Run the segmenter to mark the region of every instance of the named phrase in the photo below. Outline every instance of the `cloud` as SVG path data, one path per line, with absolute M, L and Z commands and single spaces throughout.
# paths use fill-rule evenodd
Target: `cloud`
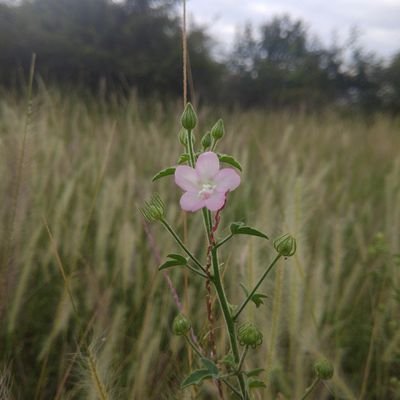
M 265 1 L 261 0 L 249 0 L 245 1 L 237 0 L 189 0 L 188 9 L 197 20 L 209 26 L 211 32 L 218 35 L 220 41 L 230 45 L 234 38 L 235 27 L 250 21 L 256 25 L 261 23 L 278 14 L 289 14 L 296 18 L 301 18 L 309 26 L 311 34 L 320 37 L 323 42 L 328 43 L 332 40 L 333 32 L 343 41 L 355 26 L 361 34 L 360 40 L 366 50 L 375 51 L 379 56 L 389 57 L 400 50 L 400 0 L 338 0 L 330 3 L 319 0 L 272 0 Z

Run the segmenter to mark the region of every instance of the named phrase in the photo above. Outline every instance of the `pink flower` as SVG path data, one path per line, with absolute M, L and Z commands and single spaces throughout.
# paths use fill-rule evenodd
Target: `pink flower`
M 206 206 L 211 211 L 216 211 L 222 208 L 225 202 L 226 194 L 239 186 L 240 182 L 240 176 L 233 168 L 226 168 L 220 169 L 220 165 L 218 157 L 214 152 L 205 152 L 198 157 L 195 168 L 187 166 L 177 166 L 175 173 L 175 182 L 179 187 L 185 191 L 180 200 L 181 208 L 186 211 L 194 212 Z

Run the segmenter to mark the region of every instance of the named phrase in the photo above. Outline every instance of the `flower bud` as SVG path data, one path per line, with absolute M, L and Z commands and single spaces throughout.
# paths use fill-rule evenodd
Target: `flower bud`
M 186 335 L 189 331 L 191 327 L 191 322 L 182 314 L 178 314 L 174 319 L 172 328 L 175 335 L 180 336 Z
M 317 376 L 319 378 L 322 380 L 328 380 L 332 378 L 334 373 L 334 368 L 332 364 L 329 360 L 325 359 L 321 359 L 321 360 L 316 361 L 314 365 L 314 369 Z
M 181 126 L 187 130 L 192 130 L 196 127 L 197 123 L 197 117 L 195 112 L 191 103 L 187 103 L 184 111 L 181 117 Z
M 263 335 L 262 334 L 253 324 L 249 323 L 244 323 L 246 324 L 241 325 L 238 330 L 238 336 L 239 344 L 243 346 L 249 346 L 253 348 L 255 348 L 261 344 L 263 339 Z
M 218 140 L 222 138 L 223 137 L 225 133 L 224 124 L 222 119 L 219 119 L 212 128 L 211 131 L 211 135 L 214 140 Z
M 203 148 L 203 150 L 205 150 L 211 146 L 212 140 L 210 132 L 207 132 L 203 137 L 201 141 L 201 144 Z
M 297 246 L 296 245 L 296 241 L 294 237 L 289 234 L 286 234 L 281 236 L 274 241 L 274 246 L 277 252 L 281 255 L 285 257 L 289 257 L 295 254 Z
M 187 144 L 187 142 L 188 134 L 186 130 L 182 128 L 179 132 L 178 136 L 179 138 L 179 142 L 184 146 L 188 145 Z
M 150 200 L 150 201 L 146 202 L 144 207 L 140 209 L 140 210 L 142 214 L 148 222 L 159 221 L 163 219 L 165 215 L 165 206 L 163 202 L 158 194 L 154 194 Z

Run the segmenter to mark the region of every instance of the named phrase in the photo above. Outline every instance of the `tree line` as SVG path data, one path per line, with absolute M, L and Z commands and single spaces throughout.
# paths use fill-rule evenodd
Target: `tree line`
M 142 96 L 178 97 L 182 92 L 181 22 L 177 0 L 128 0 L 115 2 L 108 0 L 26 0 L 16 4 L 0 3 L 0 85 L 6 88 L 19 86 L 27 70 L 33 51 L 38 55 L 37 72 L 46 83 L 68 88 L 75 87 L 97 91 L 101 81 L 109 92 L 126 92 L 134 89 Z M 284 15 L 271 18 L 257 28 L 247 25 L 238 33 L 232 51 L 223 57 L 216 57 L 214 42 L 205 28 L 193 26 L 188 33 L 190 77 L 197 100 L 243 107 L 301 107 L 312 109 L 328 106 L 350 106 L 367 112 L 376 111 L 400 112 L 400 50 L 389 62 L 381 60 L 356 44 L 326 46 L 310 35 L 305 22 Z

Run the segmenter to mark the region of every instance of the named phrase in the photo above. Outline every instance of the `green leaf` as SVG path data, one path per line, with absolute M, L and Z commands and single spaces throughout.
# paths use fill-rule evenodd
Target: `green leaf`
M 178 160 L 178 164 L 182 164 L 188 162 L 190 158 L 188 153 L 184 153 L 180 155 Z
M 255 369 L 245 372 L 246 376 L 249 377 L 254 377 L 259 375 L 259 374 L 265 370 L 266 369 L 260 368 L 256 368 L 258 369 Z
M 201 361 L 206 369 L 208 370 L 213 377 L 217 377 L 219 374 L 219 370 L 216 364 L 211 360 L 206 358 L 202 358 Z
M 253 301 L 257 308 L 262 304 L 264 304 L 263 300 L 261 299 L 266 298 L 268 298 L 268 296 L 264 294 L 255 292 L 257 293 L 254 293 L 252 297 L 251 296 L 251 301 Z M 249 291 L 244 284 L 240 283 L 240 285 L 244 292 L 246 297 L 249 295 Z
M 181 384 L 182 389 L 191 385 L 196 385 L 201 384 L 203 380 L 207 379 L 212 378 L 212 373 L 211 375 L 208 369 L 200 369 L 194 371 L 187 377 L 184 380 Z
M 236 367 L 236 363 L 233 355 L 230 351 L 230 353 L 226 354 L 222 360 L 222 362 L 228 366 L 229 367 L 234 368 Z
M 266 384 L 262 381 L 257 379 L 251 379 L 248 384 L 250 389 L 261 388 L 266 388 Z
M 187 259 L 183 256 L 178 254 L 172 253 L 170 254 L 168 254 L 167 257 L 177 261 L 181 262 L 181 265 L 186 265 L 187 263 Z
M 254 228 L 247 226 L 242 222 L 235 222 L 230 225 L 231 234 L 232 233 L 233 235 L 238 234 L 242 234 L 260 237 L 262 238 L 269 239 L 267 235 L 260 231 Z
M 170 254 L 166 257 L 170 258 L 170 260 L 168 260 L 160 266 L 159 267 L 158 269 L 161 271 L 162 270 L 176 266 L 183 266 L 187 265 L 188 260 L 184 257 L 178 254 Z
M 254 302 L 257 308 L 261 307 L 259 306 L 265 303 L 263 301 L 262 299 L 265 298 L 269 297 L 268 296 L 264 294 L 260 293 L 255 293 L 250 300 Z
M 167 176 L 172 175 L 175 173 L 176 167 L 169 167 L 162 170 L 155 175 L 154 176 L 152 179 L 153 182 L 163 177 Z
M 241 171 L 242 171 L 242 169 L 241 165 L 233 156 L 225 154 L 218 154 L 219 160 L 236 168 Z

